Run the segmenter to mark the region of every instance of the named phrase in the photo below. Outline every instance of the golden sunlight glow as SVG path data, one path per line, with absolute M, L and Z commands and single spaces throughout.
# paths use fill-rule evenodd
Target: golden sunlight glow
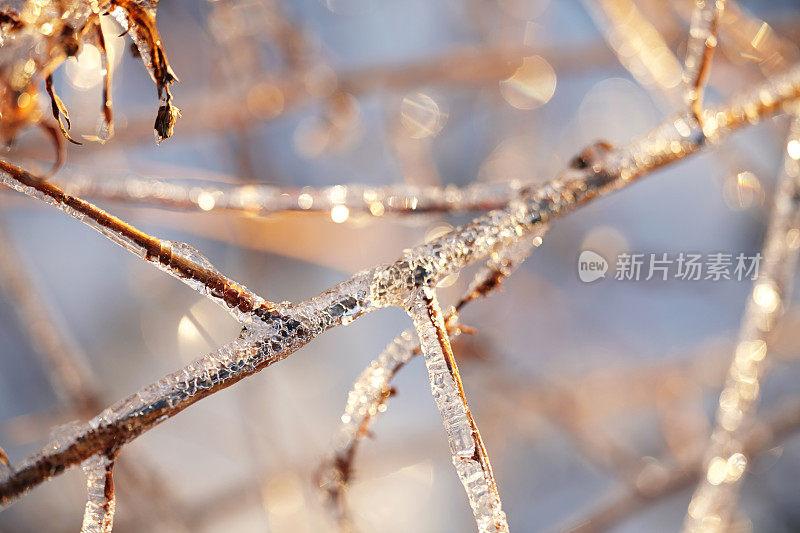
M 772 312 L 779 306 L 780 300 L 778 293 L 772 285 L 768 283 L 758 283 L 753 290 L 753 299 L 757 305 L 758 305 L 768 312 Z
M 500 82 L 500 92 L 504 99 L 514 108 L 524 110 L 534 109 L 548 102 L 554 94 L 556 86 L 556 73 L 546 60 L 538 55 L 524 58 L 522 66 L 518 68 L 512 76 Z
M 428 95 L 421 93 L 416 93 L 407 96 L 402 100 L 401 107 L 401 124 L 410 137 L 417 139 L 432 137 L 438 134 L 444 126 L 447 120 L 447 115 L 443 113 L 436 101 Z
M 342 223 L 346 221 L 349 217 L 349 210 L 347 206 L 339 204 L 332 207 L 330 215 L 333 222 L 338 223 Z
M 787 145 L 787 151 L 790 157 L 795 160 L 800 160 L 800 140 L 794 139 L 789 141 Z
M 77 56 L 68 58 L 65 65 L 67 81 L 78 90 L 88 90 L 100 84 L 103 78 L 104 69 L 100 69 L 102 65 L 100 51 L 94 46 L 90 44 L 84 44 Z
M 200 208 L 205 211 L 211 211 L 215 206 L 216 202 L 213 194 L 206 191 L 202 191 L 198 196 L 197 203 Z

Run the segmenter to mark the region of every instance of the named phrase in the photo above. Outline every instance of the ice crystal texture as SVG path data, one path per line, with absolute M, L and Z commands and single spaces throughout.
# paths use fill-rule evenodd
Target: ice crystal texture
M 81 533 L 108 533 L 112 530 L 115 507 L 115 502 L 112 476 L 113 462 L 106 457 L 92 457 L 82 465 L 87 478 L 87 490 L 88 496 L 82 526 Z
M 360 374 L 348 395 L 345 411 L 341 418 L 342 423 L 334 440 L 334 448 L 337 453 L 346 453 L 368 419 L 377 415 L 389 388 L 389 384 L 393 375 L 398 369 L 412 358 L 415 350 L 418 346 L 418 342 L 412 330 L 407 330 L 402 333 L 389 344 L 375 361 L 371 362 L 369 366 Z
M 320 487 L 328 493 L 330 504 L 335 516 L 341 522 L 349 520 L 345 493 L 355 456 L 356 446 L 366 433 L 374 418 L 386 409 L 386 402 L 392 391 L 390 384 L 396 372 L 419 352 L 419 340 L 412 328 L 401 333 L 383 351 L 359 376 L 350 390 L 340 424 L 333 440 L 332 453 L 323 463 L 319 478 Z M 541 244 L 543 230 L 532 239 L 525 239 L 521 243 L 493 255 L 484 267 L 479 271 L 456 307 L 460 308 L 471 300 L 485 295 L 498 286 L 501 280 L 508 275 L 527 258 L 533 248 Z M 458 333 L 457 316 L 454 309 L 445 320 L 450 334 Z
M 435 295 L 425 295 L 432 299 L 432 303 L 421 297 L 409 308 L 419 339 L 421 348 L 429 375 L 433 397 L 442 417 L 451 451 L 453 464 L 465 490 L 480 532 L 494 532 L 509 531 L 505 514 L 502 510 L 500 500 L 487 466 L 481 463 L 468 409 L 444 355 L 446 339 L 445 327 L 440 315 L 432 312 L 432 307 L 436 306 Z

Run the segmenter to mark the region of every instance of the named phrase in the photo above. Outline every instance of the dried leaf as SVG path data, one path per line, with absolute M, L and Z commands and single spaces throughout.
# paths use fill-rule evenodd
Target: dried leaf
M 71 123 L 67 109 L 63 102 L 55 92 L 53 85 L 52 74 L 46 78 L 46 90 L 51 100 L 51 105 L 52 113 L 57 122 L 62 135 L 71 142 L 77 145 L 83 144 L 73 138 L 72 138 L 68 131 L 71 127 Z M 64 124 L 66 121 L 66 127 Z

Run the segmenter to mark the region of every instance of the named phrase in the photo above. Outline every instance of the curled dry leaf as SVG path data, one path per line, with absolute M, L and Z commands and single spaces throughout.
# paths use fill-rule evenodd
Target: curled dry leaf
M 53 115 L 57 122 L 60 130 L 64 137 L 71 142 L 79 146 L 81 143 L 70 136 L 69 131 L 71 127 L 71 123 L 67 109 L 60 97 L 56 93 L 54 89 L 52 75 L 51 75 L 46 78 L 46 90 L 51 99 L 51 107 Z M 66 127 L 64 124 L 66 121 Z
M 154 127 L 158 143 L 171 136 L 174 130 L 175 123 L 180 114 L 180 110 L 171 103 L 172 97 L 170 86 L 173 82 L 179 81 L 169 64 L 161 43 L 162 41 L 155 22 L 155 14 L 158 0 L 113 0 L 109 12 L 123 27 L 130 36 L 138 49 L 139 54 L 157 87 L 158 95 L 161 102 Z
M 172 134 L 175 121 L 180 114 L 171 102 L 172 96 L 169 87 L 177 78 L 168 63 L 155 22 L 157 1 L 117 0 L 74 0 L 48 3 L 20 1 L 0 9 L 0 42 L 3 52 L 0 62 L 0 136 L 7 145 L 11 145 L 20 131 L 32 126 L 41 126 L 49 135 L 54 130 L 58 132 L 56 169 L 62 164 L 64 150 L 61 136 L 76 144 L 81 144 L 69 134 L 71 123 L 66 107 L 54 90 L 52 74 L 68 58 L 76 55 L 87 42 L 97 47 L 104 64 L 103 102 L 100 127 L 97 136 L 84 136 L 89 140 L 104 142 L 113 136 L 113 115 L 110 93 L 112 66 L 108 60 L 105 40 L 100 23 L 100 15 L 111 14 L 130 34 L 141 55 L 142 60 L 156 84 L 161 104 L 155 128 L 159 142 Z M 50 99 L 52 114 L 58 126 L 47 123 L 39 105 L 40 84 L 43 79 Z

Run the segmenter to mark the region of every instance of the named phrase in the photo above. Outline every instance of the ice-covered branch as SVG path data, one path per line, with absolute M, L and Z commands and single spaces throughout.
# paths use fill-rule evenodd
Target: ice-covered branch
M 464 390 L 438 301 L 434 290 L 424 287 L 416 291 L 414 302 L 409 305 L 408 312 L 412 317 L 429 375 L 432 393 L 443 420 L 451 451 L 453 464 L 465 490 L 480 533 L 508 531 L 508 523 L 501 502 L 487 452 L 467 402 Z
M 763 376 L 770 346 L 770 334 L 787 305 L 797 262 L 800 231 L 800 164 L 795 157 L 795 146 L 800 146 L 800 118 L 795 118 L 788 138 L 782 178 L 776 194 L 771 218 L 762 252 L 763 262 L 747 303 L 733 359 L 724 388 L 720 396 L 715 428 L 705 460 L 706 476 L 700 483 L 690 503 L 685 525 L 685 531 L 710 531 L 725 530 L 736 502 L 738 489 L 749 461 L 742 444 L 743 438 L 753 425 Z
M 87 503 L 85 509 L 81 533 L 111 533 L 115 509 L 115 499 L 113 475 L 114 459 L 107 456 L 98 456 L 87 460 L 82 466 L 87 478 Z
M 34 198 L 54 206 L 86 224 L 129 251 L 183 282 L 218 303 L 241 321 L 249 321 L 256 315 L 262 315 L 271 309 L 272 305 L 220 273 L 205 257 L 192 247 L 180 242 L 164 241 L 145 233 L 116 217 L 77 197 L 66 194 L 58 187 L 4 161 L 0 161 L 0 183 Z
M 406 252 L 397 261 L 365 271 L 305 302 L 264 307 L 240 290 L 221 291 L 221 296 L 264 312 L 253 312 L 239 339 L 177 371 L 101 413 L 96 418 L 51 443 L 43 451 L 22 461 L 0 481 L 0 506 L 7 503 L 48 478 L 95 455 L 115 449 L 196 402 L 290 355 L 326 330 L 350 322 L 368 312 L 387 306 L 408 307 L 420 287 L 435 287 L 442 279 L 531 235 L 552 220 L 559 218 L 598 198 L 629 185 L 650 172 L 688 156 L 744 126 L 781 110 L 786 103 L 800 96 L 800 68 L 796 67 L 782 76 L 775 77 L 719 109 L 707 114 L 708 142 L 700 142 L 704 137 L 690 115 L 674 118 L 632 143 L 593 158 L 587 152 L 576 160 L 575 165 L 547 184 L 522 191 L 521 198 L 503 210 L 493 211 L 461 227 Z M 183 274 L 226 281 L 208 268 L 200 269 L 186 257 L 163 250 L 163 243 L 137 230 L 80 199 L 65 195 L 62 191 L 9 164 L 0 162 L 0 180 L 14 188 L 44 200 L 93 226 L 127 248 L 179 277 Z
M 718 31 L 720 21 L 725 5 L 725 0 L 695 0 L 695 6 L 691 21 L 685 64 L 684 78 L 685 88 L 685 100 L 697 121 L 703 125 L 703 95 L 709 74 L 713 55 L 717 45 Z
M 317 475 L 319 486 L 324 491 L 328 506 L 341 531 L 353 531 L 353 526 L 346 493 L 352 474 L 352 469 L 358 444 L 369 431 L 369 427 L 377 414 L 385 409 L 386 402 L 393 393 L 389 383 L 394 374 L 419 352 L 419 344 L 412 330 L 406 330 L 394 339 L 383 351 L 359 376 L 348 394 L 345 411 L 341 418 L 341 423 L 333 440 L 333 453 L 324 460 Z
M 399 184 L 384 186 L 374 186 L 359 184 L 338 185 L 321 188 L 288 188 L 262 184 L 236 185 L 200 185 L 165 179 L 148 178 L 127 172 L 116 178 L 87 168 L 68 168 L 60 172 L 58 181 L 69 194 L 100 200 L 108 200 L 133 205 L 139 204 L 185 211 L 222 211 L 262 216 L 289 211 L 323 213 L 340 222 L 351 216 L 364 214 L 372 217 L 450 212 L 479 212 L 503 208 L 519 195 L 524 185 L 517 181 L 494 183 L 475 183 L 464 187 L 450 186 L 442 187 Z
M 387 399 L 392 395 L 391 383 L 396 373 L 411 359 L 420 353 L 419 342 L 412 328 L 398 335 L 384 350 L 359 376 L 349 391 L 344 413 L 332 444 L 333 451 L 322 463 L 317 475 L 320 487 L 325 493 L 330 508 L 342 531 L 352 530 L 346 491 L 350 481 L 358 445 L 368 433 L 378 414 L 385 412 Z M 501 252 L 487 262 L 486 266 L 477 274 L 464 295 L 443 320 L 448 334 L 452 338 L 460 333 L 462 327 L 458 322 L 458 313 L 465 305 L 494 291 L 527 257 L 533 248 L 541 244 L 544 230 L 535 237 L 527 239 L 517 246 Z
M 19 317 L 19 323 L 25 330 L 36 352 L 41 356 L 51 384 L 63 401 L 59 408 L 69 412 L 75 417 L 87 417 L 93 415 L 103 408 L 101 396 L 83 356 L 52 310 L 52 304 L 43 297 L 6 229 L 4 225 L 0 225 L 0 285 Z M 129 452 L 125 459 L 130 462 L 117 463 L 116 470 L 131 482 L 127 487 L 131 494 L 135 492 L 147 502 L 152 514 L 159 516 L 166 522 L 175 524 L 180 520 L 172 511 L 172 498 L 160 481 L 157 474 L 143 457 Z M 147 480 L 146 487 L 143 478 Z

